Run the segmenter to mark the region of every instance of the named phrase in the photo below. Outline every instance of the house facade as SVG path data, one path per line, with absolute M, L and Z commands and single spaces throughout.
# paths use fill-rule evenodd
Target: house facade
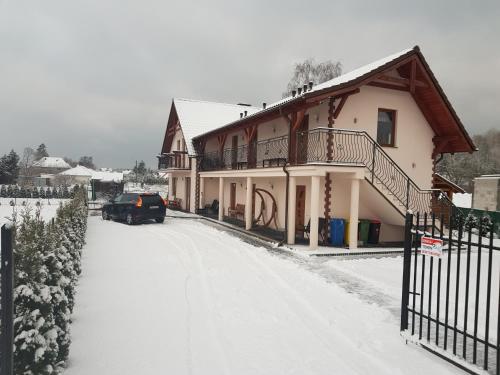
M 307 235 L 310 248 L 316 248 L 319 242 L 328 237 L 328 223 L 333 218 L 344 218 L 350 223 L 358 223 L 359 218 L 381 222 L 380 242 L 400 241 L 403 237 L 404 214 L 408 210 L 427 212 L 438 210 L 438 205 L 452 205 L 445 196 L 433 188 L 435 165 L 444 153 L 473 152 L 475 147 L 417 46 L 416 47 L 385 58 L 318 85 L 309 84 L 299 88 L 289 97 L 272 104 L 259 107 L 190 101 L 174 99 L 159 161 L 159 169 L 169 175 L 171 185 L 169 199 L 181 199 L 181 208 L 194 212 L 213 202 L 218 201 L 217 219 L 232 217 L 242 221 L 247 230 L 261 226 L 283 233 L 283 239 L 290 245 Z M 350 225 L 347 233 L 349 248 L 357 248 L 358 224 Z M 222 106 L 228 109 L 223 115 Z

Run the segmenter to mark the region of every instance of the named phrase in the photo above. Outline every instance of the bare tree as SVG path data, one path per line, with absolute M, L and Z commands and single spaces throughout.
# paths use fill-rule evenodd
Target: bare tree
M 287 90 L 283 93 L 283 97 L 286 97 L 290 95 L 292 91 L 309 83 L 310 82 L 317 84 L 330 80 L 342 74 L 342 65 L 340 61 L 336 61 L 328 60 L 323 62 L 317 63 L 312 57 L 300 63 L 296 63 L 294 67 L 294 72 L 287 86 Z
M 25 147 L 23 151 L 23 155 L 20 162 L 20 178 L 20 182 L 21 186 L 29 185 L 33 183 L 32 178 L 34 174 L 33 168 L 33 164 L 36 159 L 36 152 L 30 147 Z

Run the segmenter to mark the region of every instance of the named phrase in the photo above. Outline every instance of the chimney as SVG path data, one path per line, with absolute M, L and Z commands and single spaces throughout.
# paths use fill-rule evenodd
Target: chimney
M 305 93 L 307 90 L 308 86 L 309 85 L 305 84 L 303 86 L 303 92 Z
M 244 117 L 248 116 L 247 115 L 247 111 L 245 109 L 244 113 Z
M 266 104 L 267 103 L 263 102 L 263 109 L 266 109 Z
M 313 82 L 311 81 L 309 81 L 309 91 L 312 90 L 313 86 Z
M 297 88 L 298 94 L 299 95 L 301 95 L 302 91 L 302 88 L 300 87 Z
M 295 97 L 296 95 L 296 90 L 292 90 L 292 97 Z
M 243 118 L 243 113 L 240 113 L 240 118 Z

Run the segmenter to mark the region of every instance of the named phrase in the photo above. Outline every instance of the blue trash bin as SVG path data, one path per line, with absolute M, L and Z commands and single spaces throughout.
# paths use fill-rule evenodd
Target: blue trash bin
M 343 246 L 344 244 L 344 239 L 345 223 L 344 219 L 336 218 L 334 218 L 330 220 L 330 243 L 334 246 Z

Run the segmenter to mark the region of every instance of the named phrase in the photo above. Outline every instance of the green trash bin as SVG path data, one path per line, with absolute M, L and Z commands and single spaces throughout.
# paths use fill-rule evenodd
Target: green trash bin
M 368 242 L 369 234 L 370 220 L 362 219 L 359 221 L 358 228 L 358 240 L 365 244 Z

